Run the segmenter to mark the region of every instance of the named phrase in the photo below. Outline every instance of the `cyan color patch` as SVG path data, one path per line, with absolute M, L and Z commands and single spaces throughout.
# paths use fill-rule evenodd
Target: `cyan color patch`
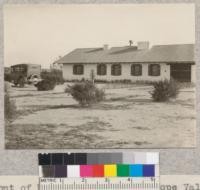
M 141 164 L 133 164 L 135 165 L 130 165 L 129 167 L 130 177 L 143 177 L 143 165 Z

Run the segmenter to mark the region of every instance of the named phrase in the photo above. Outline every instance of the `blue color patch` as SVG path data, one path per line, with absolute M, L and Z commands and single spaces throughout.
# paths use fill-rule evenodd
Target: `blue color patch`
M 143 177 L 143 165 L 141 164 L 133 164 L 135 165 L 130 165 L 129 168 L 130 173 L 130 177 Z
M 143 165 L 143 176 L 146 177 L 154 177 L 155 175 L 155 166 L 153 165 Z

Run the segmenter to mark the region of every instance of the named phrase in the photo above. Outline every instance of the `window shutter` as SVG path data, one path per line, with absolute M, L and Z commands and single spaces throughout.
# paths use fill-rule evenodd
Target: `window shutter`
M 100 75 L 106 75 L 106 65 L 105 64 L 101 64 L 97 66 L 97 74 Z
M 136 76 L 141 76 L 142 74 L 142 65 L 140 64 L 135 64 L 131 65 L 131 75 Z
M 158 76 L 160 76 L 160 65 L 158 65 Z
M 84 74 L 84 66 L 83 65 L 79 65 L 81 66 L 81 74 Z
M 114 75 L 114 65 L 112 65 L 111 68 L 111 75 Z
M 115 64 L 111 66 L 111 74 L 115 76 L 117 76 L 121 75 L 121 65 L 119 64 Z
M 160 65 L 158 64 L 150 64 L 148 67 L 148 74 L 151 76 L 160 76 Z
M 73 74 L 76 74 L 76 65 L 74 65 L 73 68 Z
M 133 75 L 133 65 L 131 65 L 130 74 Z
M 116 73 L 115 71 L 116 75 L 120 75 L 120 66 L 118 65 L 116 65 Z
M 76 74 L 80 74 L 80 70 L 81 72 L 80 68 L 81 69 L 79 65 L 76 67 Z
M 119 75 L 121 75 L 121 69 L 122 71 L 121 65 L 117 66 L 119 67 Z
M 140 65 L 140 75 L 142 75 L 142 65 Z
M 97 75 L 100 75 L 99 70 L 100 65 L 97 65 Z
M 148 75 L 151 76 L 152 74 L 151 69 L 151 65 L 149 63 L 148 68 Z
M 74 65 L 73 68 L 73 74 L 78 75 L 80 75 L 84 73 L 84 69 L 83 65 Z

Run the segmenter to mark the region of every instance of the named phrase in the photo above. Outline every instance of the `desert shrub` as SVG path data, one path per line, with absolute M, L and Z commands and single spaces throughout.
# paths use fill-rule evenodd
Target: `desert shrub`
M 53 75 L 45 75 L 47 76 L 43 76 L 42 79 L 48 81 L 49 81 L 56 84 L 57 82 L 56 77 Z
M 16 114 L 16 108 L 15 101 L 10 98 L 9 89 L 8 91 L 8 87 L 5 83 L 5 87 L 4 100 L 4 113 L 6 121 L 8 121 L 14 118 Z
M 141 85 L 139 84 L 146 85 L 153 85 L 154 83 L 154 82 L 146 80 L 137 80 L 132 83 L 134 84 L 138 84 Z
M 96 79 L 93 81 L 96 83 L 108 83 L 110 82 L 106 80 Z
M 50 72 L 45 71 L 41 72 L 41 78 L 45 80 L 48 80 L 53 81 L 57 84 L 63 84 L 64 82 L 63 74 L 61 70 L 52 69 Z
M 63 74 L 62 70 L 54 70 L 56 69 L 52 70 L 52 76 L 53 74 L 56 82 L 56 84 L 63 84 L 64 82 Z
M 104 90 L 96 88 L 95 91 L 95 96 L 96 102 L 99 102 L 103 100 L 104 98 L 105 100 L 105 94 Z
M 114 83 L 118 83 L 127 84 L 132 83 L 132 81 L 128 79 L 122 79 L 120 80 L 112 80 L 109 82 Z
M 179 89 L 176 81 L 172 79 L 171 80 L 167 80 L 155 82 L 153 84 L 153 92 L 151 92 L 151 95 L 154 101 L 159 102 L 167 101 L 171 98 L 176 98 L 179 92 Z
M 94 103 L 100 102 L 101 101 L 105 98 L 105 94 L 104 90 L 98 88 L 90 81 L 84 81 L 86 82 L 78 83 L 73 84 L 75 85 L 69 86 L 68 85 L 68 89 L 64 90 L 69 93 L 70 93 L 75 100 L 82 106 L 88 106 Z
M 56 82 L 53 80 L 43 79 L 45 80 L 43 80 L 39 82 L 34 86 L 36 86 L 38 91 L 46 91 L 53 90 L 56 85 Z

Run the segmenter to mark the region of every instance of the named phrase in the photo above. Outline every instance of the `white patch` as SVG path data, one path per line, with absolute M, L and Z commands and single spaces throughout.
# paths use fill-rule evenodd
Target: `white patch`
M 159 154 L 158 153 L 150 152 L 146 154 L 146 164 L 159 164 Z
M 67 168 L 67 177 L 80 177 L 80 166 L 78 165 L 68 165 Z

